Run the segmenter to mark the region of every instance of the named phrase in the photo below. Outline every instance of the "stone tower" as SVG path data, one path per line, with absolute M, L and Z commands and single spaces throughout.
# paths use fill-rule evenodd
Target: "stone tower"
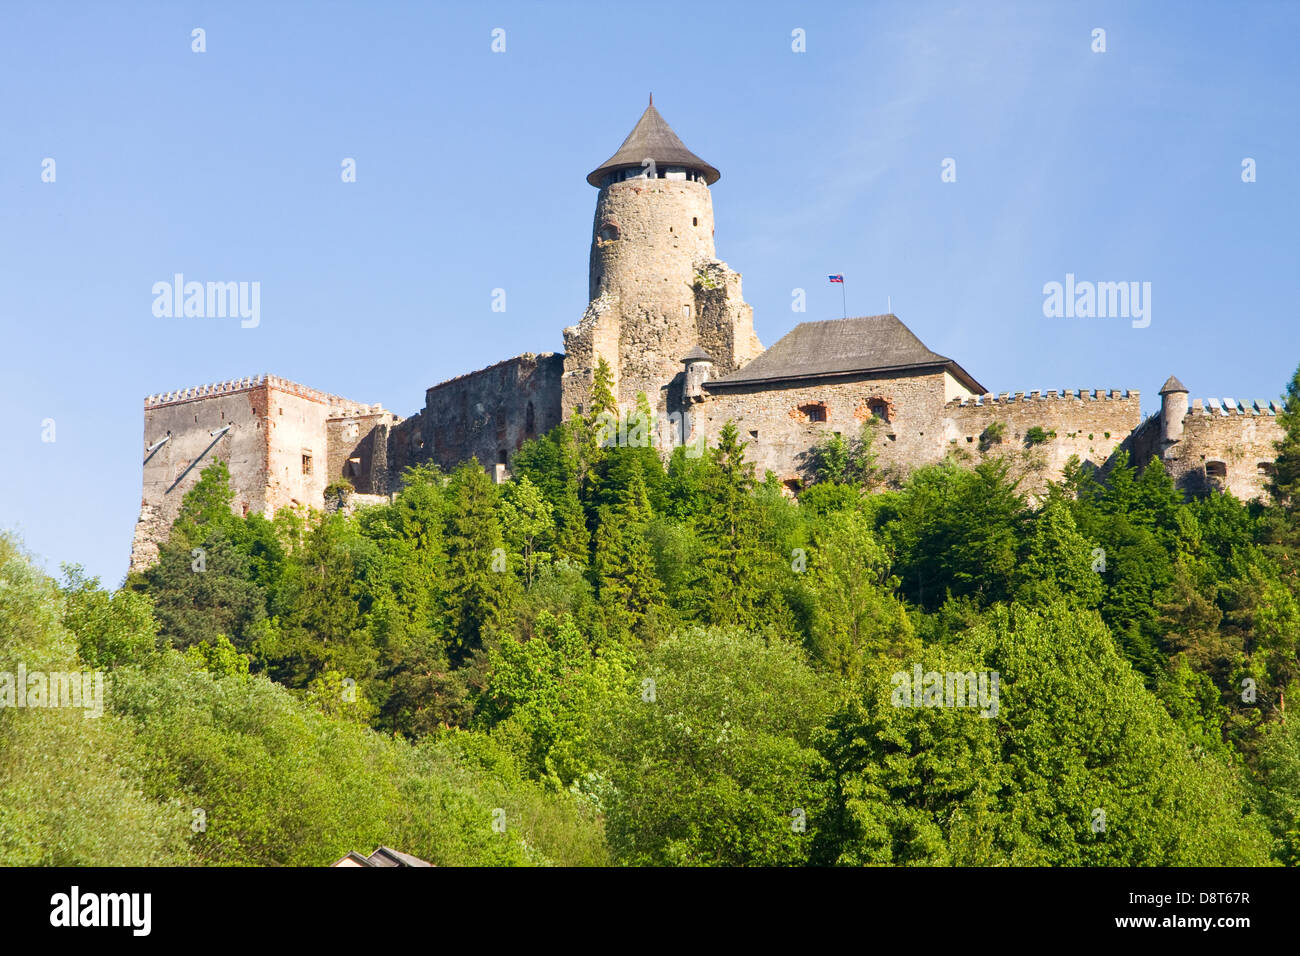
M 721 177 L 719 171 L 686 148 L 651 103 L 617 152 L 586 177 L 598 189 L 589 263 L 589 304 L 579 325 L 564 330 L 563 416 L 584 410 L 598 358 L 604 357 L 613 372 L 616 398 L 625 409 L 633 406 L 639 393 L 645 393 L 652 407 L 662 412 L 679 406 L 684 377 L 683 358 L 695 348 L 707 350 L 719 375 L 735 370 L 763 351 L 753 329 L 751 308 L 742 300 L 740 275 L 715 258 L 713 209 L 709 187 Z
M 1184 419 L 1188 410 L 1188 389 L 1174 376 L 1170 376 L 1159 392 L 1162 400 L 1161 421 L 1161 447 L 1156 451 L 1163 459 L 1171 446 L 1182 439 L 1184 428 Z

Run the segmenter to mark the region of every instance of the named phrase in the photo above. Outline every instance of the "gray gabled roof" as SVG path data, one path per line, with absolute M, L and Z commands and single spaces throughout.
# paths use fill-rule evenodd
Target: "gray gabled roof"
M 706 383 L 708 387 L 839 376 L 862 372 L 904 371 L 940 367 L 945 368 L 975 394 L 983 394 L 985 389 L 954 361 L 930 350 L 893 313 L 873 316 L 801 323 L 743 368 L 719 379 Z
M 1159 391 L 1161 395 L 1172 392 L 1179 392 L 1186 393 L 1190 390 L 1179 381 L 1177 377 L 1171 375 Z
M 337 867 L 350 859 L 355 866 L 370 868 L 375 867 L 381 868 L 402 867 L 433 867 L 431 863 L 385 846 L 380 846 L 368 857 L 352 851 L 331 866 Z
M 599 187 L 605 174 L 617 169 L 632 168 L 640 170 L 645 159 L 652 159 L 657 166 L 682 166 L 698 170 L 704 174 L 705 182 L 712 186 L 720 177 L 719 171 L 686 148 L 682 142 L 654 107 L 652 101 L 617 152 L 587 176 L 587 180 L 591 185 Z

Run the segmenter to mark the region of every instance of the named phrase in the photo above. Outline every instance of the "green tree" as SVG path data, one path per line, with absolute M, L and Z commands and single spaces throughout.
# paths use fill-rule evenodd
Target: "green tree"
M 511 552 L 519 557 L 526 586 L 531 587 L 539 564 L 550 560 L 555 533 L 554 507 L 525 474 L 506 486 L 501 503 L 501 520 Z
M 569 616 L 557 620 L 545 612 L 537 620 L 534 633 L 528 641 L 508 636 L 490 654 L 490 677 L 485 696 L 489 705 L 485 715 L 491 723 L 505 723 L 503 738 L 519 737 L 524 765 L 530 775 L 545 780 L 557 788 L 569 785 L 587 770 L 589 729 L 600 707 L 626 684 L 632 656 L 613 645 L 592 648 Z
M 614 697 L 602 710 L 594 735 L 599 758 L 581 786 L 601 803 L 612 850 L 620 862 L 636 865 L 787 865 L 804 863 L 822 812 L 826 788 L 817 782 L 820 759 L 810 743 L 831 705 L 797 648 L 732 629 L 693 629 L 657 644 L 633 690 Z
M 1068 506 L 1061 500 L 1051 499 L 1033 519 L 1033 530 L 1023 558 L 1014 574 L 1014 586 L 1018 601 L 1027 604 L 1047 604 L 1063 598 L 1081 608 L 1095 608 L 1101 601 L 1105 554 L 1078 531 Z
M 609 364 L 603 356 L 599 356 L 597 362 L 594 373 L 589 402 L 589 415 L 594 418 L 602 413 L 606 413 L 614 416 L 618 416 L 618 405 L 613 392 L 613 375 Z
M 729 421 L 720 432 L 718 445 L 710 450 L 711 465 L 700 492 L 707 502 L 706 510 L 698 519 L 697 526 L 706 546 L 702 568 L 703 576 L 701 600 L 706 621 L 716 624 L 754 624 L 758 596 L 755 577 L 756 553 L 749 518 L 753 515 L 752 494 L 756 486 L 753 465 L 744 458 L 745 443 L 740 442 L 735 424 Z
M 819 521 L 813 533 L 813 548 L 807 567 L 807 583 L 811 597 L 810 645 L 815 661 L 850 681 L 856 680 L 869 662 L 883 655 L 899 658 L 917 650 L 913 629 L 903 604 L 893 596 L 888 556 L 873 536 L 868 518 L 859 512 L 847 511 L 830 514 Z
M 451 502 L 447 523 L 446 540 L 449 557 L 448 574 L 448 613 L 453 663 L 461 663 L 476 649 L 484 647 L 489 636 L 505 630 L 509 625 L 516 594 L 516 582 L 509 570 L 497 507 L 497 491 L 475 458 L 453 471 L 448 491 Z
M 1187 738 L 1119 654 L 1097 614 L 1058 603 L 1039 611 L 999 607 L 947 649 L 928 648 L 914 666 L 890 675 L 888 664 L 862 683 L 862 694 L 836 714 L 822 743 L 836 795 L 814 859 L 820 862 L 1009 865 L 1257 865 L 1267 859 L 1267 839 L 1259 818 L 1243 810 L 1248 800 L 1238 771 L 1211 754 L 1192 755 Z M 976 707 L 946 706 L 948 674 L 986 675 L 985 690 Z M 917 667 L 942 690 L 936 698 L 904 696 Z M 999 676 L 998 696 L 991 694 L 993 673 Z
M 636 468 L 615 505 L 602 507 L 596 532 L 593 560 L 593 573 L 600 603 L 613 616 L 617 630 L 628 631 L 636 628 L 648 612 L 663 601 L 663 590 L 657 578 L 647 534 L 652 514 L 640 469 Z

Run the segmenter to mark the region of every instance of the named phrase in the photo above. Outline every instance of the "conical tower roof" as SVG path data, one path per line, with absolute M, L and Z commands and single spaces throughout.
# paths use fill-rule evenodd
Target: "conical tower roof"
M 654 107 L 653 99 L 617 152 L 586 177 L 591 185 L 599 187 L 604 176 L 611 171 L 627 168 L 642 169 L 644 159 L 652 159 L 657 166 L 681 166 L 701 171 L 707 184 L 712 185 L 720 178 L 720 172 L 688 149 Z
M 1186 393 L 1190 390 L 1180 382 L 1176 376 L 1170 376 L 1158 393 L 1162 395 L 1167 393 L 1178 392 Z

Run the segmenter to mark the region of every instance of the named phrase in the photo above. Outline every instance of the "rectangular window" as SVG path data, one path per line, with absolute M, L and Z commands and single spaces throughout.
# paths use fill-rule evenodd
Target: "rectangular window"
M 308 454 L 302 454 L 302 472 L 304 475 L 308 475 L 312 473 L 312 456 Z

